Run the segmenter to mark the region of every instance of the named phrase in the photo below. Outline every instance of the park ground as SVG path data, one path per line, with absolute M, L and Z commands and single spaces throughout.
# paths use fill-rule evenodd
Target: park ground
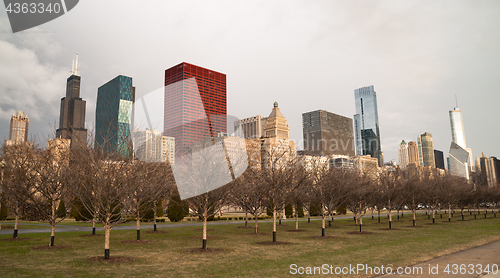
M 388 230 L 388 219 L 384 216 L 379 224 L 376 216 L 372 221 L 370 214 L 364 217 L 362 234 L 351 218 L 337 219 L 326 230 L 326 237 L 321 237 L 321 222 L 316 217 L 308 224 L 306 219 L 301 219 L 299 226 L 300 231 L 295 231 L 294 221 L 284 221 L 277 228 L 278 243 L 272 244 L 272 222 L 259 222 L 259 233 L 255 234 L 253 228 L 244 228 L 243 220 L 236 223 L 216 221 L 210 223 L 208 233 L 208 248 L 205 252 L 200 249 L 202 241 L 201 223 L 193 221 L 187 222 L 190 226 L 173 227 L 173 224 L 162 224 L 158 233 L 146 228 L 142 230 L 140 242 L 136 241 L 136 230 L 112 230 L 111 235 L 111 260 L 103 262 L 104 246 L 103 232 L 99 231 L 97 236 L 90 236 L 90 229 L 85 225 L 74 223 L 89 231 L 56 233 L 55 248 L 48 247 L 50 233 L 25 233 L 21 230 L 18 240 L 12 240 L 12 235 L 0 235 L 0 256 L 2 260 L 1 277 L 34 276 L 41 277 L 65 277 L 69 276 L 90 277 L 158 276 L 169 277 L 288 277 L 299 267 L 321 267 L 326 264 L 335 267 L 363 264 L 373 267 L 405 267 L 428 261 L 442 256 L 500 240 L 500 214 L 496 219 L 490 210 L 484 219 L 483 213 L 475 218 L 467 213 L 464 222 L 456 212 L 450 223 L 445 215 L 436 215 L 435 224 L 423 213 L 417 214 L 417 227 L 412 227 L 411 215 L 407 213 L 398 220 L 394 216 L 392 229 Z M 345 275 L 345 277 L 365 277 L 376 276 L 362 273 L 358 275 Z M 248 222 L 253 227 L 254 223 Z

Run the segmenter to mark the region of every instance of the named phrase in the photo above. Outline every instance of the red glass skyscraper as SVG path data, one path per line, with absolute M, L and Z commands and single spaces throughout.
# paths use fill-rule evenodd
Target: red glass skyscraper
M 227 105 L 226 82 L 226 75 L 218 72 L 184 62 L 175 66 L 165 70 L 164 122 L 164 136 L 175 137 L 176 152 L 176 156 L 178 156 L 191 153 L 191 147 L 193 143 L 201 139 L 211 136 L 216 136 L 221 132 L 227 132 Z

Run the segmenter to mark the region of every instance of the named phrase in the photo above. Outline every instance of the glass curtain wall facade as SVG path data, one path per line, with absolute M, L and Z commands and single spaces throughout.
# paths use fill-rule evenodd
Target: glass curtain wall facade
M 226 75 L 218 72 L 184 62 L 165 70 L 164 126 L 164 136 L 175 137 L 175 153 L 177 157 L 182 155 L 191 154 L 193 143 L 207 137 L 215 137 L 219 132 L 227 133 L 227 108 Z
M 120 75 L 98 88 L 98 92 L 96 110 L 96 132 L 95 147 L 100 148 L 111 154 L 116 154 L 123 157 L 131 156 L 133 152 L 131 136 L 131 129 L 133 125 L 132 114 L 133 116 L 133 105 L 135 101 L 135 89 L 132 85 L 132 78 Z
M 355 90 L 355 99 L 356 113 L 354 116 L 355 136 L 356 144 L 356 155 L 370 155 L 378 160 L 380 168 L 384 165 L 383 161 L 380 138 L 378 113 L 376 93 L 373 86 L 368 86 L 361 88 Z

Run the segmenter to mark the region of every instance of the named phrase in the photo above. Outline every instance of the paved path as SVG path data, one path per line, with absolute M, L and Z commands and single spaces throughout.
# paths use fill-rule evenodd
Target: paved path
M 500 270 L 497 269 L 500 267 L 500 241 L 496 241 L 485 245 L 446 255 L 410 267 L 406 271 L 413 271 L 413 269 L 421 269 L 421 274 L 409 274 L 397 275 L 397 274 L 378 276 L 383 278 L 408 277 L 413 277 L 424 278 L 431 277 L 435 278 L 442 277 L 452 277 L 469 278 L 476 277 L 487 278 L 500 277 Z M 496 265 L 496 274 L 492 273 L 488 274 L 479 270 L 480 265 L 483 269 L 489 264 L 489 271 L 492 271 L 492 265 Z M 460 274 L 460 267 L 463 263 L 464 272 L 473 272 L 473 274 L 466 273 L 464 274 Z M 449 266 L 449 275 L 445 271 L 447 266 Z M 471 268 L 471 264 L 473 264 L 474 269 Z M 452 264 L 457 264 L 456 268 Z M 456 271 L 457 275 L 452 273 Z M 395 268 L 392 272 L 396 272 Z

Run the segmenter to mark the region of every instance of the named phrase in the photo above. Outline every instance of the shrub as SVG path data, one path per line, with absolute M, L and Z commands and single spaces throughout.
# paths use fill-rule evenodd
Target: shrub
M 77 198 L 76 197 L 71 208 L 70 213 L 70 217 L 74 218 L 77 221 L 93 220 L 93 215 L 86 208 L 81 201 Z
M 8 211 L 7 207 L 6 207 L 2 205 L 0 205 L 0 220 L 2 220 L 6 219 L 8 215 Z
M 288 219 L 289 218 L 293 217 L 293 207 L 291 203 L 288 203 L 285 207 L 285 215 Z
M 302 202 L 300 202 L 297 204 L 297 208 L 296 208 L 298 215 L 299 218 L 303 218 L 304 216 L 304 211 Z
M 345 204 L 343 204 L 339 205 L 336 209 L 336 213 L 340 215 L 345 214 L 346 214 L 347 211 L 346 206 Z
M 180 199 L 179 193 L 176 191 L 171 195 L 170 200 L 167 209 L 167 216 L 170 220 L 172 222 L 176 222 L 180 221 L 187 215 L 186 212 L 188 209 L 187 204 Z
M 67 214 L 67 211 L 65 205 L 64 200 L 61 200 L 57 209 L 56 214 L 58 218 L 65 218 Z
M 310 208 L 309 211 L 311 216 L 317 216 L 321 215 L 321 204 L 318 202 L 313 202 L 310 204 Z

